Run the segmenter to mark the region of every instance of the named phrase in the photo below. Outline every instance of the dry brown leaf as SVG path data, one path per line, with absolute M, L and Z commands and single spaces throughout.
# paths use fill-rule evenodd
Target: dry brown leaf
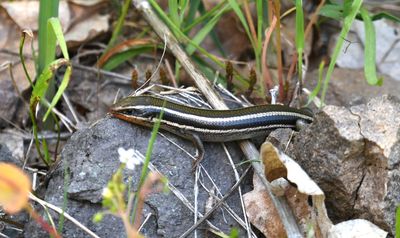
M 83 42 L 86 42 L 96 37 L 100 34 L 108 31 L 109 27 L 109 15 L 101 15 L 96 13 L 89 16 L 89 17 L 84 19 L 78 23 L 73 25 L 68 31 L 65 35 L 65 40 L 67 41 L 68 47 L 73 47 L 79 45 Z
M 145 45 L 154 44 L 155 46 L 156 42 L 155 41 L 149 38 L 144 38 L 146 39 L 129 39 L 118 44 L 113 47 L 102 57 L 98 60 L 98 67 L 102 67 L 111 57 L 117 54 L 137 46 L 141 46 Z
M 109 14 L 105 15 L 100 15 L 98 13 L 102 6 L 90 7 L 70 4 L 65 1 L 60 1 L 59 8 L 59 17 L 65 36 L 65 38 L 69 47 L 75 46 L 95 38 L 100 34 L 109 30 Z M 16 2 L 4 2 L 0 3 L 0 48 L 4 48 L 9 49 L 17 53 L 20 36 L 20 31 L 24 29 L 29 29 L 37 33 L 38 27 L 39 1 L 18 1 Z M 34 44 L 35 48 L 38 44 Z
M 246 214 L 248 217 L 250 222 L 267 237 L 286 237 L 286 232 L 284 228 L 283 224 L 280 219 L 279 215 L 271 199 L 268 194 L 263 187 L 263 186 L 257 175 L 254 175 L 253 180 L 254 190 L 244 194 L 244 201 L 246 209 Z
M 6 10 L 8 14 L 19 27 L 21 29 L 30 29 L 37 32 L 38 28 L 39 1 L 9 1 L 7 2 L 2 2 L 0 5 L 2 7 Z M 59 6 L 59 18 L 63 29 L 67 29 L 69 26 L 71 18 L 71 14 L 69 10 L 69 7 L 66 1 L 60 1 Z

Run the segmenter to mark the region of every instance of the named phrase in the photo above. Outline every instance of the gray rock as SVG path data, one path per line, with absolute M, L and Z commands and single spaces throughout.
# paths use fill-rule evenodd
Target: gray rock
M 394 234 L 394 221 L 396 205 L 400 203 L 400 187 L 399 182 L 400 170 L 399 166 L 400 158 L 400 100 L 394 97 L 384 96 L 370 100 L 367 104 L 355 105 L 349 109 L 335 106 L 326 106 L 321 112 L 316 115 L 315 120 L 309 127 L 302 131 L 300 136 L 295 137 L 288 154 L 297 160 L 308 173 L 318 184 L 326 194 L 326 202 L 330 218 L 335 222 L 339 222 L 357 217 L 367 219 L 384 229 Z
M 364 177 L 357 194 L 358 195 L 355 205 L 355 210 L 358 216 L 372 220 L 378 225 L 385 229 L 391 229 L 393 235 L 395 228 L 395 211 L 400 201 L 400 188 L 399 184 L 400 174 L 400 170 L 399 166 L 400 160 L 400 102 L 399 98 L 388 96 L 384 96 L 369 101 L 367 105 L 361 105 L 350 108 L 351 112 L 360 118 L 359 125 L 365 141 L 365 148 L 366 168 Z
M 12 154 L 7 145 L 3 144 L 0 144 L 0 162 L 13 163 L 15 163 L 16 160 L 13 158 Z
M 8 123 L 8 121 L 13 121 L 14 119 L 15 113 L 16 113 L 19 100 L 18 96 L 13 87 L 12 84 L 11 80 L 2 79 L 5 77 L 0 77 L 0 98 L 2 99 L 2 103 L 0 105 L 0 115 L 6 120 L 4 120 L 0 118 L 0 128 L 6 127 Z
M 346 106 L 347 107 L 366 103 L 373 98 L 385 94 L 397 95 L 400 90 L 400 81 L 395 80 L 389 76 L 384 75 L 384 81 L 382 86 L 372 86 L 367 83 L 365 79 L 364 72 L 362 69 L 355 70 L 351 69 L 335 68 L 330 82 L 326 97 L 326 105 Z M 309 89 L 313 89 L 315 87 L 318 80 L 318 70 L 314 70 L 308 74 L 308 78 L 306 85 Z
M 1 117 L 0 120 L 0 129 L 10 125 L 10 122 L 19 125 L 20 122 L 27 117 L 27 107 L 22 101 L 19 97 L 24 97 L 24 92 L 31 87 L 28 80 L 26 77 L 21 63 L 16 63 L 20 61 L 18 54 L 17 56 L 11 54 L 0 52 L 0 65 L 4 64 L 5 68 L 0 71 L 0 99 L 1 97 L 0 112 Z M 34 60 L 26 59 L 25 63 L 28 71 L 31 76 L 35 74 L 35 65 Z M 8 67 L 7 63 L 12 63 L 11 69 L 13 73 L 13 77 L 11 77 Z M 9 19 L 5 19 L 0 16 L 0 21 L 4 23 L 10 20 Z M 18 27 L 17 29 L 9 29 L 11 34 L 19 31 Z M 1 45 L 7 41 L 2 40 Z M 19 91 L 23 95 L 19 95 L 17 92 Z M 29 98 L 24 98 L 28 100 L 29 102 Z M 17 91 L 15 87 L 19 90 Z
M 120 220 L 111 216 L 105 216 L 102 222 L 96 224 L 92 222 L 92 217 L 96 212 L 101 211 L 101 194 L 103 189 L 120 164 L 117 150 L 120 146 L 126 149 L 133 148 L 145 154 L 150 136 L 151 130 L 133 125 L 113 118 L 106 118 L 86 129 L 76 132 L 65 146 L 61 154 L 63 166 L 59 166 L 49 183 L 45 198 L 45 200 L 62 208 L 63 201 L 64 165 L 71 176 L 68 186 L 68 201 L 67 212 L 101 237 L 125 237 L 124 229 Z M 152 214 L 142 231 L 146 237 L 177 237 L 189 228 L 193 223 L 193 213 L 171 192 L 167 194 L 163 193 L 151 194 L 147 200 L 142 214 Z M 191 171 L 192 161 L 186 153 L 176 147 L 164 137 L 158 136 L 155 143 L 151 162 L 168 178 L 169 182 L 179 189 L 193 205 L 193 196 L 194 176 Z M 221 145 L 208 143 L 205 146 L 206 154 L 203 164 L 223 194 L 235 183 L 234 174 L 226 159 L 225 153 Z M 229 233 L 232 227 L 240 227 L 225 211 L 218 209 L 209 220 L 223 231 Z M 88 235 L 66 220 L 63 236 L 68 237 L 85 237 Z M 243 217 L 238 195 L 236 191 L 227 201 L 230 207 L 238 214 Z M 170 134 L 165 135 L 194 155 L 195 149 L 190 142 L 176 137 Z M 228 148 L 234 161 L 238 163 L 242 154 L 235 143 L 229 143 Z M 27 227 L 26 237 L 37 237 L 43 235 L 36 225 L 30 223 Z M 199 211 L 204 214 L 204 206 L 209 196 L 201 187 L 198 199 Z M 134 184 L 136 184 L 141 170 L 137 168 L 134 172 L 128 172 L 126 177 L 128 181 L 128 175 L 133 175 Z M 208 228 L 205 222 L 199 229 L 200 235 L 207 233 L 203 228 Z M 213 188 L 207 178 L 203 178 L 204 184 L 209 188 Z M 240 173 L 243 168 L 239 168 Z

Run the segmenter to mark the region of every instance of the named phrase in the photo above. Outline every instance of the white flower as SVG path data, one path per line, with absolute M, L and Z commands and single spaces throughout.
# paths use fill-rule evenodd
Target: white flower
M 113 195 L 111 191 L 108 187 L 107 187 L 103 189 L 102 194 L 103 198 L 108 199 L 110 199 Z
M 119 158 L 120 162 L 126 164 L 126 167 L 131 170 L 134 170 L 135 166 L 140 164 L 142 162 L 141 159 L 136 156 L 134 150 L 132 149 L 125 150 L 124 148 L 120 147 L 119 149 L 118 147 Z

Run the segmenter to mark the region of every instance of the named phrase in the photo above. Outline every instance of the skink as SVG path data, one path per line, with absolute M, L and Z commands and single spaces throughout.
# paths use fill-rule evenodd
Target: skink
M 110 112 L 113 116 L 126 121 L 148 127 L 152 127 L 163 109 L 163 116 L 161 120 L 160 128 L 175 134 L 181 137 L 192 140 L 198 149 L 198 158 L 197 162 L 202 159 L 204 152 L 202 141 L 215 142 L 224 142 L 247 139 L 260 136 L 265 136 L 272 130 L 278 128 L 295 128 L 298 121 L 301 120 L 309 123 L 313 121 L 313 116 L 312 112 L 306 109 L 298 109 L 280 105 L 261 105 L 229 110 L 217 110 L 205 109 L 187 106 L 151 96 L 129 96 L 120 100 L 111 107 Z

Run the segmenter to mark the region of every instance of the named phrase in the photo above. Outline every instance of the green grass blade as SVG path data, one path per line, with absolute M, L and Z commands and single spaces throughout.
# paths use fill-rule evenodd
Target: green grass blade
M 222 57 L 226 58 L 226 54 L 223 45 L 218 36 L 215 28 L 213 28 L 210 33 L 209 35 L 211 38 L 216 47 L 220 53 Z M 200 16 L 204 16 L 209 14 L 211 12 L 205 9 L 203 4 L 201 4 L 198 10 L 200 14 Z M 223 14 L 229 11 L 230 7 L 228 4 L 226 11 L 221 14 Z M 210 16 L 214 16 L 219 12 L 217 11 L 210 15 Z M 204 20 L 204 22 L 208 22 L 208 20 Z
M 45 139 L 42 139 L 42 146 L 44 153 L 44 159 L 46 162 L 46 164 L 51 164 L 51 161 L 49 152 L 47 143 Z
M 208 51 L 201 47 L 193 43 L 193 41 L 187 36 L 178 28 L 174 25 L 157 3 L 155 0 L 149 0 L 149 2 L 153 8 L 159 16 L 170 29 L 173 33 L 178 39 L 181 43 L 185 43 L 192 44 L 196 47 L 198 51 L 212 61 L 217 65 L 222 68 L 226 67 L 225 66 L 225 63 L 220 61 L 216 56 L 208 52 Z M 249 83 L 240 75 L 236 74 L 234 76 L 237 81 L 245 87 L 248 87 Z
M 308 106 L 311 103 L 318 94 L 320 91 L 322 83 L 323 77 L 323 72 L 325 65 L 325 61 L 321 61 L 320 66 L 319 64 L 318 76 L 318 80 L 317 85 L 314 89 L 309 96 L 307 104 Z
M 58 42 L 64 58 L 62 62 L 62 64 L 58 65 L 58 67 L 62 65 L 67 65 L 67 68 L 64 74 L 63 80 L 62 81 L 56 93 L 53 98 L 49 107 L 46 113 L 43 118 L 43 121 L 46 121 L 48 116 L 59 100 L 67 87 L 69 83 L 70 78 L 72 71 L 72 69 L 69 62 L 69 56 L 65 39 L 62 30 L 61 24 L 58 18 L 50 18 L 48 21 L 48 31 L 49 37 L 54 37 Z
M 166 16 L 164 12 L 157 3 L 153 0 L 149 0 L 149 1 L 151 5 L 160 17 L 166 24 L 178 39 L 178 40 L 186 42 L 190 44 L 192 44 L 196 47 L 198 51 L 207 57 L 220 67 L 223 68 L 225 67 L 225 64 L 222 62 L 216 57 L 208 52 L 203 48 L 193 43 L 193 41 L 187 36 L 178 28 L 172 23 L 170 19 Z M 236 79 L 247 85 L 247 82 L 241 77 L 237 77 Z
M 43 121 L 45 121 L 50 113 L 51 113 L 51 111 L 55 106 L 61 97 L 63 93 L 67 87 L 69 83 L 71 74 L 72 72 L 72 68 L 69 64 L 69 66 L 67 66 L 63 79 L 61 83 L 55 96 L 54 96 L 52 101 L 43 119 Z
M 396 210 L 395 225 L 395 234 L 396 232 L 395 236 L 396 238 L 400 238 L 400 206 L 397 206 Z
M 390 20 L 394 22 L 400 23 L 400 18 L 389 13 L 385 12 L 379 12 L 381 13 L 374 14 L 371 18 L 372 22 L 373 21 L 381 19 L 385 19 Z
M 304 15 L 302 5 L 302 0 L 296 0 L 296 36 L 295 40 L 296 44 L 296 48 L 298 56 L 298 79 L 300 83 L 301 85 L 302 83 L 302 75 L 303 61 L 302 59 L 304 47 Z
M 161 110 L 161 112 L 153 126 L 152 132 L 151 135 L 147 149 L 145 157 L 145 162 L 144 160 L 140 178 L 138 185 L 137 190 L 139 192 L 143 185 L 148 173 L 148 167 L 150 162 L 151 156 L 156 138 L 160 127 L 162 116 L 163 118 L 164 110 Z M 134 207 L 132 212 L 131 221 L 135 221 L 135 217 L 137 216 L 141 216 L 141 214 L 137 214 L 138 199 L 137 195 L 135 199 Z M 165 106 L 165 102 L 164 100 L 163 109 Z
M 182 24 L 184 21 L 185 16 L 186 12 L 189 2 L 188 0 L 180 0 L 179 3 L 179 18 L 180 26 L 182 26 Z
M 178 0 L 168 0 L 169 15 L 171 20 L 175 25 L 175 26 L 180 27 L 180 20 L 178 9 Z
M 202 0 L 191 0 L 189 5 L 189 9 L 185 20 L 184 25 L 187 26 L 191 24 L 194 20 L 197 12 L 199 8 L 201 1 Z
M 25 62 L 25 58 L 23 52 L 24 45 L 26 36 L 28 35 L 31 38 L 33 38 L 33 33 L 29 30 L 25 30 L 22 32 L 22 36 L 20 40 L 19 50 L 19 54 L 21 62 L 25 75 L 29 82 L 32 87 L 33 85 L 33 83 L 29 74 L 27 70 L 26 64 Z
M 38 35 L 39 41 L 39 53 L 37 69 L 37 73 L 40 74 L 48 64 L 54 60 L 55 56 L 55 47 L 56 39 L 53 37 L 48 38 L 48 26 L 47 28 L 48 20 L 52 17 L 57 17 L 58 13 L 59 1 L 57 0 L 40 0 L 39 15 L 39 31 Z
M 362 0 L 354 0 L 351 9 L 350 13 L 345 17 L 342 29 L 331 58 L 331 61 L 328 67 L 328 68 L 324 81 L 321 97 L 322 103 L 324 103 L 329 82 L 335 66 L 338 57 L 343 45 L 344 39 L 346 39 L 346 37 L 355 18 L 361 6 L 362 2 Z
M 125 19 L 128 12 L 129 7 L 131 3 L 131 1 L 129 0 L 125 0 L 121 10 L 121 13 L 118 19 L 117 23 L 113 32 L 110 40 L 108 43 L 107 47 L 102 56 L 110 49 L 114 46 L 120 33 Z
M 235 13 L 238 17 L 244 28 L 250 42 L 254 51 L 256 64 L 256 67 L 259 72 L 261 72 L 261 57 L 262 47 L 257 47 L 255 40 L 252 35 L 247 21 L 238 3 L 238 1 L 234 0 L 228 0 L 228 2 L 232 8 Z
M 262 49 L 262 40 L 264 32 L 263 31 L 264 20 L 263 17 L 263 0 L 256 0 L 257 19 L 257 45 L 258 47 L 257 51 L 261 51 Z
M 346 17 L 350 14 L 351 14 L 352 8 L 352 6 L 354 2 L 354 0 L 344 0 L 343 5 L 343 16 Z
M 198 57 L 197 55 L 193 55 L 192 59 L 203 73 L 204 73 L 207 78 L 212 79 L 213 83 L 214 82 L 216 74 L 216 70 L 209 66 L 211 65 L 207 64 L 202 57 Z M 226 82 L 226 79 L 223 74 L 219 74 L 217 79 L 216 82 L 218 84 L 222 84 L 225 88 L 227 84 Z
M 227 6 L 223 7 L 225 8 L 220 9 L 216 15 L 209 21 L 205 25 L 192 39 L 193 44 L 188 45 L 186 48 L 186 52 L 190 55 L 192 55 L 198 47 L 200 44 L 212 30 L 218 22 L 220 19 L 222 15 L 227 8 Z
M 364 7 L 360 9 L 361 16 L 363 20 L 365 29 L 365 36 L 364 59 L 364 73 L 368 84 L 373 85 L 381 85 L 384 79 L 378 79 L 376 72 L 376 38 L 375 29 L 371 19 L 368 12 Z
M 53 18 L 55 17 L 48 19 L 48 31 L 49 35 L 53 34 L 53 38 L 54 36 L 57 40 L 61 50 L 64 58 L 68 60 L 70 59 L 69 56 L 66 42 L 62 31 L 62 27 L 60 22 L 58 18 Z
M 187 33 L 196 26 L 202 23 L 207 21 L 207 20 L 215 15 L 218 11 L 220 9 L 226 5 L 226 0 L 224 1 L 222 1 L 216 5 L 216 6 L 211 9 L 206 11 L 204 8 L 203 4 L 200 2 L 200 4 L 197 10 L 201 13 L 200 16 L 195 19 L 182 30 L 182 32 Z M 227 9 L 230 10 L 230 9 L 231 8 Z
M 227 56 L 225 52 L 225 50 L 222 43 L 219 38 L 215 29 L 212 29 L 211 33 L 210 31 L 210 36 L 212 40 L 219 52 L 223 58 L 227 58 Z
M 338 21 L 342 20 L 343 18 L 343 7 L 342 5 L 334 4 L 327 4 L 323 6 L 318 14 L 322 16 L 323 16 L 334 19 Z
M 48 88 L 50 79 L 52 78 L 54 74 L 54 70 L 58 68 L 65 60 L 63 59 L 59 59 L 54 61 L 47 66 L 39 76 L 35 85 L 32 92 L 31 101 L 31 105 L 34 105 L 40 101 L 44 97 L 46 92 Z

